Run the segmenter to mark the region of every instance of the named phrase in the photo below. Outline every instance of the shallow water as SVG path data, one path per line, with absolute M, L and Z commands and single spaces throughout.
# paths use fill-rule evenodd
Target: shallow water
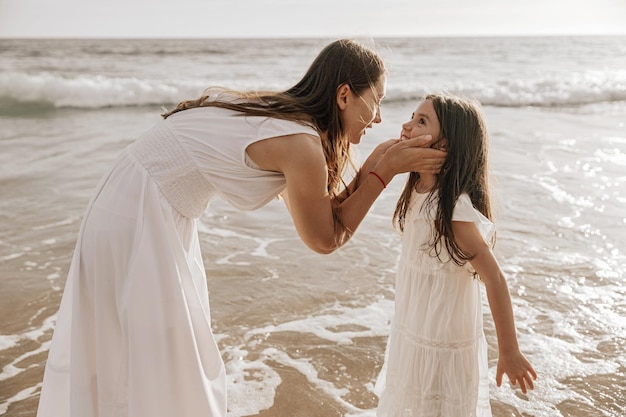
M 497 255 L 509 279 L 521 347 L 539 374 L 535 390 L 526 396 L 506 386 L 495 388 L 496 345 L 493 325 L 486 303 L 484 312 L 492 378 L 492 405 L 495 416 L 585 416 L 622 417 L 626 403 L 626 210 L 626 102 L 602 100 L 592 104 L 540 107 L 488 105 L 484 108 L 491 137 L 491 162 L 498 231 Z M 229 416 L 373 416 L 377 400 L 371 390 L 382 363 L 393 307 L 395 269 L 400 251 L 399 237 L 391 226 L 391 216 L 404 180 L 398 176 L 377 201 L 351 243 L 332 255 L 315 255 L 300 242 L 282 202 L 275 200 L 256 212 L 239 212 L 216 200 L 202 218 L 200 233 L 210 293 L 213 323 L 229 374 Z M 0 415 L 34 417 L 46 355 L 63 284 L 83 211 L 97 181 L 121 149 L 158 119 L 159 106 L 112 107 L 99 109 L 40 107 L 29 104 L 23 109 L 2 107 L 0 140 Z M 378 142 L 396 135 L 417 101 L 392 98 L 382 107 L 384 122 L 365 135 L 360 150 L 365 156 Z M 398 91 L 403 80 L 390 78 L 389 90 Z M 409 64 L 399 60 L 396 69 Z

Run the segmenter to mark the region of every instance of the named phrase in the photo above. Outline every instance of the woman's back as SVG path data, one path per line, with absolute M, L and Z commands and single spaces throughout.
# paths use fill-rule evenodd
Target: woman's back
M 264 205 L 281 192 L 286 185 L 282 173 L 260 170 L 247 154 L 245 149 L 252 143 L 274 137 L 302 133 L 317 135 L 313 129 L 292 121 L 260 117 L 242 116 L 233 111 L 214 107 L 200 107 L 175 113 L 155 126 L 143 135 L 130 147 L 130 151 L 151 176 L 170 203 L 182 214 L 188 217 L 199 217 L 212 197 L 217 194 L 239 209 L 252 210 Z

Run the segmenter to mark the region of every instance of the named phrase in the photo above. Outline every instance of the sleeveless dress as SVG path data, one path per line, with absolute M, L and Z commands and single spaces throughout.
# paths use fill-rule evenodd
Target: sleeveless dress
M 205 107 L 177 112 L 156 125 L 123 151 L 108 174 L 100 182 L 83 219 L 69 271 L 46 366 L 37 417 L 226 417 L 226 382 L 224 365 L 212 332 L 207 285 L 197 232 L 197 220 L 213 197 L 219 196 L 239 209 L 252 210 L 261 207 L 278 195 L 287 184 L 281 173 L 260 170 L 246 155 L 246 146 L 270 137 L 301 133 L 319 136 L 313 129 L 294 122 L 270 118 L 237 116 L 230 110 Z
M 413 192 L 407 214 L 402 239 L 402 250 L 396 278 L 395 309 L 384 364 L 375 389 L 379 397 L 377 413 L 378 417 L 490 417 L 487 346 L 483 330 L 480 281 L 473 277 L 469 263 L 462 267 L 455 264 L 446 253 L 443 261 L 431 256 L 428 243 L 431 238 L 435 209 L 428 214 L 424 203 L 429 195 Z M 461 194 L 452 213 L 454 221 L 474 222 L 485 240 L 489 242 L 494 230 L 493 224 L 473 207 L 468 194 Z

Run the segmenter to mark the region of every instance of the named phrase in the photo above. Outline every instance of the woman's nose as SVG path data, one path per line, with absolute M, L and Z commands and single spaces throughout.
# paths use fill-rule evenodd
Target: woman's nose
M 380 107 L 378 107 L 376 115 L 373 121 L 375 123 L 381 123 L 382 121 L 382 119 Z

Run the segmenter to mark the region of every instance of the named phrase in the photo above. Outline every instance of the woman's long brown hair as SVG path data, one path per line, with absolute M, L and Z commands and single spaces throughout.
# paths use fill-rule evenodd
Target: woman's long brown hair
M 336 98 L 337 88 L 347 83 L 355 94 L 360 94 L 373 86 L 386 72 L 382 59 L 372 50 L 353 40 L 342 39 L 330 43 L 318 54 L 303 77 L 296 85 L 283 92 L 256 91 L 242 92 L 218 88 L 208 88 L 200 98 L 179 103 L 176 108 L 163 114 L 163 118 L 187 109 L 199 107 L 220 107 L 237 111 L 244 115 L 270 117 L 290 120 L 311 126 L 319 132 L 321 137 L 328 169 L 328 191 L 335 198 L 345 185 L 342 180 L 342 174 L 351 160 L 350 147 L 339 114 Z M 231 100 L 219 100 L 219 94 L 231 95 Z M 213 94 L 212 100 L 207 99 Z
M 488 182 L 488 136 L 485 123 L 478 104 L 471 100 L 456 96 L 444 94 L 429 94 L 424 99 L 432 102 L 441 127 L 441 136 L 446 142 L 447 156 L 434 185 L 421 209 L 429 213 L 433 213 L 432 206 L 436 205 L 435 226 L 430 244 L 434 255 L 441 259 L 440 255 L 444 247 L 456 265 L 463 265 L 474 257 L 461 249 L 455 241 L 452 226 L 452 213 L 459 197 L 463 192 L 468 194 L 474 207 L 486 217 L 492 219 Z M 419 180 L 419 174 L 415 172 L 409 174 L 405 187 L 398 201 L 394 215 L 394 223 L 403 232 L 411 195 Z
M 241 92 L 216 87 L 207 89 L 200 98 L 179 103 L 175 109 L 162 114 L 163 119 L 183 110 L 200 107 L 218 107 L 234 110 L 243 115 L 269 117 L 290 120 L 310 126 L 320 134 L 328 171 L 328 182 L 327 186 L 333 206 L 333 215 L 335 227 L 335 237 L 339 246 L 353 232 L 344 226 L 339 216 L 337 207 L 343 198 L 350 193 L 342 177 L 349 163 L 358 177 L 357 169 L 352 162 L 349 143 L 341 120 L 336 98 L 337 89 L 344 84 L 349 86 L 353 92 L 360 95 L 367 89 L 372 89 L 386 72 L 383 61 L 376 52 L 353 40 L 341 39 L 331 43 L 322 49 L 300 81 L 284 92 L 258 91 Z M 222 94 L 231 97 L 228 99 L 219 99 Z M 340 196 L 343 188 L 347 193 Z

